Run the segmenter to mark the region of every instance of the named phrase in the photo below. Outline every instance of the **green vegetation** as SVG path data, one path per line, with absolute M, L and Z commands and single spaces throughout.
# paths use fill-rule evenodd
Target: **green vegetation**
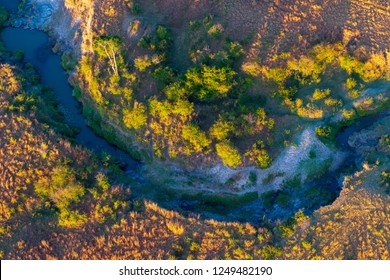
M 0 5 L 0 27 L 2 27 L 5 23 L 7 20 L 9 16 L 7 11 L 4 7 Z
M 119 53 L 121 47 L 122 41 L 119 37 L 116 36 L 112 37 L 105 36 L 101 36 L 94 41 L 94 49 L 98 56 L 109 60 L 109 63 L 114 75 L 119 75 L 119 69 L 118 71 L 119 64 L 123 62 L 119 59 L 120 57 L 118 53 Z
M 321 139 L 328 140 L 330 140 L 334 138 L 334 131 L 331 127 L 327 126 L 318 126 L 320 127 L 316 127 L 315 131 L 317 136 Z
M 196 152 L 200 152 L 205 148 L 206 148 L 210 145 L 211 141 L 207 138 L 206 134 L 203 132 L 197 127 L 193 125 L 188 125 L 184 127 L 183 126 L 182 135 L 182 136 L 184 140 L 189 142 L 191 146 L 191 151 L 192 149 Z
M 77 61 L 73 56 L 72 54 L 68 53 L 64 53 L 61 58 L 62 63 L 62 67 L 67 71 L 72 71 L 76 68 L 77 62 Z
M 227 141 L 226 141 L 216 144 L 216 151 L 218 155 L 222 160 L 224 164 L 230 167 L 235 168 L 242 164 L 241 157 L 240 153 L 238 151 L 232 144 Z
M 123 120 L 126 127 L 131 128 L 138 129 L 146 124 L 147 117 L 146 113 L 146 109 L 144 105 L 140 103 L 135 102 L 134 104 L 134 108 L 131 110 L 125 110 Z
M 235 84 L 233 78 L 236 73 L 231 69 L 227 67 L 218 69 L 215 67 L 210 67 L 205 65 L 200 68 L 193 68 L 189 70 L 186 74 L 186 84 L 189 90 L 195 93 L 196 96 L 201 100 L 210 100 L 214 98 L 218 98 L 225 97 L 230 90 Z

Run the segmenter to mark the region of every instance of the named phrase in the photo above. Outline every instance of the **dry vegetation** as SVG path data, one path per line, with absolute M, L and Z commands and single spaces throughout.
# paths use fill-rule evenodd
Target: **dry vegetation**
M 310 220 L 299 223 L 291 237 L 286 243 L 285 250 L 283 258 L 314 259 L 389 259 L 390 246 L 389 245 L 390 223 L 389 211 L 390 203 L 390 196 L 386 194 L 384 186 L 380 183 L 383 167 L 377 167 L 375 166 L 362 171 L 347 179 L 339 198 L 331 205 L 322 208 L 316 212 Z

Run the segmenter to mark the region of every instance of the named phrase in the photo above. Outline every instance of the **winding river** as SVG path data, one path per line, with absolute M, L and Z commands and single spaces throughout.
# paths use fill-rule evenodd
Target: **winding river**
M 80 131 L 75 139 L 81 144 L 99 154 L 106 153 L 126 164 L 126 170 L 134 170 L 139 166 L 139 162 L 133 159 L 125 152 L 109 144 L 107 141 L 95 134 L 87 124 L 82 114 L 81 104 L 72 96 L 72 89 L 68 82 L 68 77 L 61 65 L 61 60 L 60 56 L 53 53 L 49 43 L 49 38 L 47 34 L 41 31 L 35 30 L 29 30 L 20 28 L 6 27 L 1 31 L 1 38 L 5 45 L 5 47 L 11 51 L 23 51 L 25 61 L 31 63 L 37 70 L 41 77 L 42 83 L 52 90 L 57 98 L 60 108 L 64 115 L 67 124 L 78 127 Z M 0 4 L 12 12 L 17 11 L 18 1 L 0 0 Z

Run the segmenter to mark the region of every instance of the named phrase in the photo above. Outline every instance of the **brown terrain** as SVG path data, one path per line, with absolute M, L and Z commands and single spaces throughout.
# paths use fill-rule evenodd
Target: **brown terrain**
M 175 36 L 181 36 L 187 28 L 190 21 L 201 19 L 208 15 L 214 16 L 215 20 L 223 25 L 225 34 L 233 40 L 240 40 L 249 39 L 249 59 L 260 57 L 264 60 L 269 60 L 276 54 L 288 51 L 303 51 L 317 43 L 326 41 L 331 42 L 341 41 L 353 50 L 365 48 L 369 51 L 387 51 L 390 40 L 388 29 L 390 13 L 389 1 L 383 0 L 350 1 L 320 0 L 301 1 L 295 0 L 261 1 L 251 0 L 215 0 L 203 1 L 181 0 L 177 1 L 171 0 L 162 1 L 146 0 L 139 3 L 143 13 L 135 16 L 127 7 L 131 1 L 121 0 L 111 0 L 100 3 L 89 1 L 82 2 L 67 0 L 65 5 L 73 18 L 73 25 L 81 24 L 87 46 L 92 34 L 118 34 L 130 43 L 133 31 L 126 24 L 135 19 L 141 21 L 140 36 L 152 30 L 152 26 L 156 24 L 164 24 L 173 30 Z

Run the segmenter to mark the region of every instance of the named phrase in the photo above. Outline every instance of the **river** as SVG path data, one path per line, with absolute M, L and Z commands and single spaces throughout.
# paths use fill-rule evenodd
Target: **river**
M 1 31 L 1 38 L 6 48 L 11 51 L 23 51 L 25 61 L 31 63 L 37 70 L 41 78 L 42 83 L 53 91 L 58 101 L 60 110 L 63 112 L 66 123 L 79 128 L 79 132 L 76 139 L 79 143 L 99 154 L 106 153 L 126 164 L 126 170 L 134 170 L 139 166 L 139 162 L 133 159 L 125 152 L 109 144 L 107 141 L 95 134 L 87 124 L 82 114 L 82 109 L 81 105 L 72 95 L 73 90 L 68 81 L 68 76 L 61 65 L 61 60 L 60 56 L 53 53 L 49 42 L 49 38 L 47 34 L 41 31 L 35 30 L 29 30 L 20 28 L 6 27 Z M 18 1 L 0 0 L 0 5 L 4 6 L 10 11 L 17 11 Z

